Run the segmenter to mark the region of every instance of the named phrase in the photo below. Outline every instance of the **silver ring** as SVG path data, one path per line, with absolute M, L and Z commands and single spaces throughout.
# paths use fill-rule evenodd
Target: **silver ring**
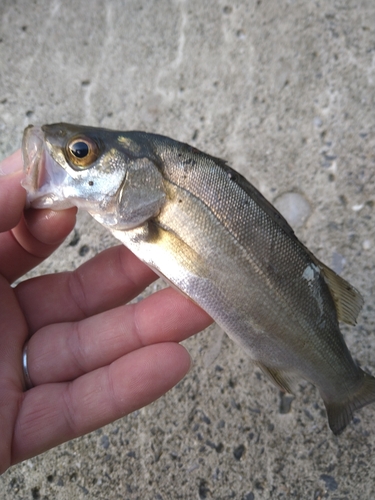
M 23 349 L 22 356 L 22 366 L 25 384 L 25 390 L 28 390 L 34 387 L 34 386 L 31 380 L 28 368 L 28 342 L 26 342 Z

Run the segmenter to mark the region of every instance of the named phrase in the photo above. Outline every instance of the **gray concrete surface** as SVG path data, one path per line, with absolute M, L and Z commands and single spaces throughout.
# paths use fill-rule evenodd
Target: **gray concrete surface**
M 304 1 L 300 0 L 217 1 L 75 0 L 0 0 L 0 155 L 4 156 L 19 147 L 23 128 L 28 124 L 65 121 L 125 129 L 141 129 L 169 135 L 229 161 L 273 201 L 292 191 L 300 194 L 311 209 L 310 216 L 297 217 L 299 237 L 325 262 L 332 265 L 362 291 L 366 303 L 357 326 L 343 330 L 353 354 L 370 372 L 375 373 L 375 311 L 373 306 L 375 267 L 374 213 L 375 205 L 375 5 L 373 0 Z M 91 434 L 9 469 L 0 479 L 0 499 L 242 499 L 371 499 L 375 497 L 375 404 L 361 411 L 343 435 L 335 438 L 328 429 L 323 404 L 315 388 L 302 383 L 288 413 L 281 412 L 278 392 L 227 337 L 214 328 L 186 342 L 196 363 L 193 370 L 175 389 L 152 405 Z M 41 273 L 73 268 L 114 241 L 83 214 L 77 226 L 79 242 L 71 247 L 73 234 L 50 260 L 35 271 Z

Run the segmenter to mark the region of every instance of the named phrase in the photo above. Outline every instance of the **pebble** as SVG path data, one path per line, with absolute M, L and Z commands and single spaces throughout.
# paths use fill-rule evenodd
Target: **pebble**
M 316 128 L 320 128 L 321 127 L 323 123 L 321 118 L 317 116 L 316 116 L 313 121 Z
M 303 226 L 311 214 L 311 208 L 309 203 L 304 196 L 298 193 L 292 192 L 288 192 L 281 195 L 274 201 L 274 205 L 286 219 L 290 225 L 294 228 L 298 228 Z
M 367 239 L 363 241 L 362 246 L 364 250 L 369 250 L 372 246 L 371 241 Z
M 355 204 L 357 205 L 353 205 L 352 208 L 353 211 L 357 212 L 363 209 L 364 205 L 365 204 Z

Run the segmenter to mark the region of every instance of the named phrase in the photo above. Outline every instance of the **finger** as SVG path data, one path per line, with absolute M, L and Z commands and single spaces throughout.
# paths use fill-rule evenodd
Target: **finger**
M 23 161 L 21 149 L 19 149 L 8 157 L 1 160 L 0 165 L 0 176 L 2 176 L 14 173 L 18 171 L 22 171 L 23 167 Z
M 17 226 L 10 231 L 0 234 L 0 273 L 4 275 L 10 283 L 40 263 L 52 253 L 64 240 L 74 227 L 76 218 L 76 208 L 61 211 L 43 210 L 29 210 L 25 212 Z
M 182 346 L 172 343 L 164 343 L 139 349 L 119 359 L 110 365 L 89 373 L 69 383 L 41 385 L 26 392 L 15 428 L 12 453 L 14 464 L 43 452 L 61 443 L 92 431 L 152 402 L 173 387 L 188 371 L 191 363 L 189 354 Z
M 5 175 L 0 175 L 0 272 L 11 282 L 38 264 L 53 252 L 74 227 L 76 208 L 57 212 L 50 210 L 28 210 L 23 214 L 27 194 L 21 185 L 21 181 L 24 175 L 22 171 L 22 157 L 19 150 L 10 157 L 2 161 L 0 165 L 0 173 Z
M 17 302 L 14 292 L 4 278 L 0 277 L 0 352 L 0 426 L 1 430 L 0 449 L 0 474 L 6 470 L 10 465 L 10 458 L 9 454 L 13 437 L 14 426 L 19 408 L 23 395 L 23 378 L 21 362 L 23 345 L 27 337 L 28 330 L 21 311 Z
M 63 323 L 51 325 L 36 332 L 30 340 L 28 347 L 28 363 L 30 376 L 34 385 L 72 380 L 86 373 L 106 365 L 127 354 L 144 346 L 162 342 L 179 342 L 202 330 L 212 323 L 212 319 L 198 306 L 171 288 L 166 288 L 135 304 L 120 307 L 75 323 Z
M 16 172 L 5 176 L 0 176 L 0 232 L 8 231 L 17 225 L 20 221 L 25 204 L 26 198 L 26 192 L 21 185 L 21 180 L 23 177 L 23 172 Z
M 23 282 L 16 288 L 16 293 L 32 333 L 44 326 L 53 323 L 68 321 L 76 321 L 111 308 L 116 307 L 130 300 L 136 296 L 158 276 L 138 259 L 125 246 L 121 245 L 109 249 L 99 254 L 73 272 L 68 272 L 43 276 Z

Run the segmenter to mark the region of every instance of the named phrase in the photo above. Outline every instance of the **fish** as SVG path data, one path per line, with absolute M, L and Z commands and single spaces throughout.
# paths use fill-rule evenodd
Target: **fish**
M 318 259 L 297 237 L 288 222 L 256 188 L 223 160 L 209 155 L 191 146 L 160 135 L 138 131 L 122 131 L 63 123 L 26 127 L 23 138 L 24 182 L 29 207 L 63 209 L 73 206 L 84 209 L 136 255 L 169 283 L 204 309 L 256 364 L 282 392 L 292 393 L 295 383 L 303 379 L 316 385 L 325 405 L 329 426 L 335 435 L 340 434 L 353 418 L 353 412 L 375 401 L 375 378 L 359 367 L 350 354 L 339 326 L 340 321 L 354 326 L 364 301 L 357 290 Z

